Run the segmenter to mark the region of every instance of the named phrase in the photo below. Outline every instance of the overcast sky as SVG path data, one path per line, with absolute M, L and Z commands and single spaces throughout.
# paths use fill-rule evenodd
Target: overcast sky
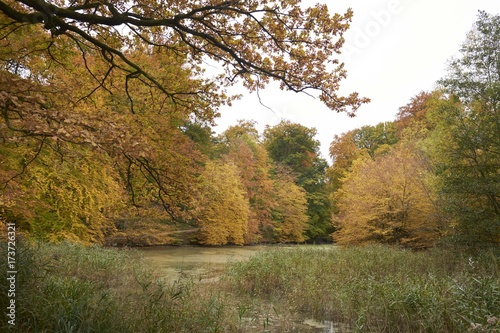
M 350 118 L 344 114 L 338 114 L 326 108 L 320 101 L 303 94 L 281 91 L 273 85 L 260 93 L 262 103 L 268 107 L 260 105 L 258 95 L 239 90 L 245 96 L 231 107 L 223 108 L 214 131 L 220 133 L 240 119 L 254 119 L 257 123 L 257 128 L 261 133 L 266 125 L 276 125 L 282 118 L 309 127 L 317 128 L 318 134 L 316 138 L 321 142 L 321 154 L 330 162 L 328 148 L 334 136 L 365 125 L 374 125 L 380 122 L 394 120 L 399 107 L 408 103 L 411 98 L 423 90 L 433 90 L 436 81 L 444 75 L 448 60 L 457 53 L 468 32 L 477 18 L 478 10 L 485 10 L 491 14 L 500 14 L 500 1 L 493 0 L 312 0 L 306 0 L 302 3 L 313 5 L 318 2 L 327 3 L 332 12 L 344 13 L 347 8 L 351 7 L 355 13 L 350 29 L 346 35 L 346 42 L 340 59 L 345 63 L 349 78 L 343 81 L 341 92 L 348 93 L 356 90 L 362 96 L 370 97 L 372 102 L 359 108 L 356 118 Z

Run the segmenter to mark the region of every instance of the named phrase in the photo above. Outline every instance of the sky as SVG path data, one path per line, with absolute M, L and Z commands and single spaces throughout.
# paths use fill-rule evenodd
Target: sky
M 491 0 L 303 0 L 303 4 L 311 6 L 318 2 L 327 4 L 331 12 L 344 13 L 348 7 L 353 8 L 354 16 L 349 30 L 345 36 L 346 41 L 339 59 L 344 62 L 348 77 L 342 81 L 340 92 L 347 95 L 354 90 L 364 97 L 368 97 L 372 100 L 358 109 L 356 117 L 350 118 L 345 114 L 331 111 L 318 100 L 304 94 L 282 91 L 275 85 L 271 85 L 257 95 L 249 93 L 237 87 L 230 90 L 245 95 L 230 107 L 221 108 L 221 117 L 216 120 L 217 126 L 212 129 L 218 134 L 234 124 L 240 119 L 255 120 L 257 128 L 261 134 L 266 125 L 274 126 L 284 119 L 310 128 L 315 127 L 318 133 L 316 139 L 320 141 L 322 157 L 330 161 L 328 154 L 329 146 L 334 136 L 365 125 L 375 125 L 380 122 L 394 120 L 399 107 L 407 104 L 410 99 L 422 91 L 429 91 L 436 87 L 436 81 L 445 75 L 448 61 L 452 57 L 458 55 L 459 48 L 477 18 L 478 10 L 484 10 L 491 14 L 500 14 L 500 1 Z

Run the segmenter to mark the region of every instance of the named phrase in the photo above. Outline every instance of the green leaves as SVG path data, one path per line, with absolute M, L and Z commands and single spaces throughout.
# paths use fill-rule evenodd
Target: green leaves
M 444 208 L 454 222 L 457 233 L 461 240 L 470 243 L 500 243 L 500 175 L 498 171 L 500 167 L 500 107 L 499 83 L 500 79 L 500 53 L 498 47 L 500 40 L 500 16 L 480 11 L 477 21 L 460 50 L 461 56 L 453 61 L 450 65 L 447 76 L 440 81 L 446 92 L 453 95 L 449 98 L 440 100 L 428 116 L 437 128 L 432 133 L 427 144 L 433 157 L 441 184 L 441 192 L 445 201 Z
M 495 89 L 498 95 L 498 85 L 500 81 L 500 54 L 498 45 L 500 38 L 500 15 L 491 15 L 483 11 L 479 11 L 477 20 L 467 37 L 460 50 L 460 56 L 452 60 L 449 66 L 447 75 L 439 81 L 446 91 L 457 96 L 467 104 L 480 100 L 491 103 L 493 108 L 498 109 L 497 101 L 492 93 Z
M 498 173 L 500 162 L 498 135 L 500 127 L 496 114 L 488 110 L 482 109 L 480 103 L 473 103 L 469 109 L 451 101 L 441 101 L 429 116 L 436 122 L 436 129 L 432 132 L 426 143 L 427 149 L 430 153 L 440 182 L 440 191 L 444 201 L 442 207 L 456 225 L 455 229 L 465 242 L 497 242 L 500 234 L 500 177 Z

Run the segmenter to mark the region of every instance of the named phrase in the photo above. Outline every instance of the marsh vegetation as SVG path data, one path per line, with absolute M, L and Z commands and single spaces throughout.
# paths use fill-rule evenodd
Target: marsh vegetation
M 500 298 L 499 251 L 495 249 L 468 251 L 443 248 L 420 252 L 413 252 L 385 246 L 374 246 L 358 248 L 306 247 L 273 248 L 258 252 L 247 259 L 205 266 L 205 273 L 201 274 L 196 270 L 185 270 L 183 275 L 172 282 L 137 250 L 88 247 L 66 243 L 58 245 L 36 243 L 23 245 L 19 255 L 20 261 L 18 307 L 18 323 L 15 328 L 19 332 L 197 332 L 320 332 L 324 330 L 339 332 L 493 332 L 500 330 Z M 206 272 L 217 275 L 218 279 L 206 279 Z M 313 323 L 329 322 L 321 328 L 315 328 Z M 8 326 L 2 317 L 2 330 Z M 2 288 L 7 287 L 2 279 Z

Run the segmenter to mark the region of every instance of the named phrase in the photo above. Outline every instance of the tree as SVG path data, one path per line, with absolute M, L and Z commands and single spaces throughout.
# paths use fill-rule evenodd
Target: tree
M 403 130 L 417 123 L 423 123 L 429 128 L 431 124 L 427 120 L 426 116 L 429 110 L 432 106 L 433 101 L 439 98 L 439 92 L 425 92 L 423 91 L 411 98 L 410 102 L 403 106 L 399 108 L 399 112 L 397 113 L 396 118 L 395 125 L 398 131 L 398 137 L 401 137 Z
M 308 195 L 301 186 L 296 185 L 296 179 L 290 172 L 288 168 L 272 161 L 263 145 L 258 141 L 259 134 L 255 127 L 253 122 L 240 121 L 238 125 L 230 127 L 222 135 L 221 141 L 226 145 L 227 154 L 221 158 L 231 161 L 238 169 L 241 181 L 246 190 L 246 197 L 250 205 L 247 240 L 248 244 L 259 241 L 287 243 L 288 242 L 303 242 L 308 229 L 307 201 Z
M 365 151 L 373 158 L 374 158 L 379 149 L 384 149 L 398 142 L 396 134 L 396 128 L 393 122 L 383 122 L 373 126 L 364 126 L 353 131 L 351 135 L 352 140 L 357 148 Z
M 333 140 L 330 145 L 330 156 L 333 162 L 332 166 L 328 170 L 329 180 L 333 191 L 339 189 L 341 185 L 340 180 L 349 172 L 353 162 L 362 155 L 367 154 L 374 159 L 376 155 L 385 151 L 398 142 L 396 123 L 384 122 L 373 126 L 365 126 L 339 135 L 335 135 Z
M 4 217 L 11 222 L 15 222 L 18 229 L 27 232 L 41 239 L 52 241 L 60 241 L 66 239 L 88 243 L 102 243 L 106 235 L 115 230 L 114 219 L 122 214 L 125 209 L 126 197 L 125 189 L 116 171 L 112 168 L 109 160 L 97 151 L 81 150 L 66 155 L 65 159 L 60 159 L 53 150 L 45 149 L 39 152 L 39 157 L 26 172 L 20 174 L 18 170 L 24 159 L 33 154 L 28 150 L 22 155 L 18 155 L 21 151 L 10 145 L 0 147 L 0 157 L 2 161 L 0 171 L 0 178 L 6 185 L 0 197 L 4 196 L 4 202 L 0 201 L 0 210 L 4 211 Z M 4 177 L 9 177 L 10 181 L 2 177 L 2 172 Z
M 200 193 L 201 197 L 199 200 L 197 218 L 200 229 L 198 234 L 199 242 L 205 245 L 224 245 L 228 243 L 239 245 L 244 245 L 248 224 L 249 206 L 245 196 L 245 192 L 238 175 L 238 171 L 235 165 L 227 163 L 219 163 L 210 161 L 205 165 L 205 170 L 202 176 Z
M 81 59 L 68 49 L 62 66 L 50 61 L 37 66 L 30 65 L 30 75 L 33 79 L 23 78 L 5 71 L 1 77 L 2 91 L 0 103 L 4 124 L 0 133 L 3 139 L 20 144 L 45 145 L 54 149 L 60 154 L 64 154 L 64 143 L 71 143 L 105 151 L 111 155 L 129 160 L 144 167 L 154 148 L 148 140 L 153 135 L 160 135 L 160 131 L 169 132 L 168 128 L 175 129 L 177 123 L 189 115 L 189 111 L 177 109 L 178 113 L 162 114 L 158 105 L 162 102 L 155 99 L 159 96 L 149 94 L 139 86 L 130 89 L 131 94 L 144 94 L 142 101 L 135 106 L 136 113 L 128 113 L 128 105 L 119 94 L 122 87 L 119 82 L 106 87 L 107 91 L 98 91 L 87 99 L 83 98 L 94 83 L 83 80 L 81 74 L 82 68 L 73 66 L 71 70 L 65 68 Z M 163 71 L 165 79 L 171 75 L 176 75 L 179 85 L 190 85 L 195 84 L 187 78 L 189 72 L 183 71 L 174 66 L 170 67 L 164 66 Z M 88 67 L 97 72 L 101 71 L 98 63 L 91 67 L 92 54 L 87 55 Z M 163 59 L 155 65 L 159 66 L 168 59 Z M 47 68 L 53 64 L 54 68 L 49 72 Z M 191 107 L 196 102 L 194 98 Z M 152 118 L 153 113 L 156 117 Z
M 337 57 L 344 41 L 343 35 L 349 26 L 353 11 L 330 16 L 326 4 L 304 9 L 298 0 L 281 1 L 263 0 L 196 1 L 192 0 L 172 2 L 135 0 L 131 2 L 73 1 L 67 3 L 45 0 L 1 0 L 0 8 L 0 139 L 30 152 L 18 171 L 25 172 L 44 149 L 51 149 L 61 158 L 79 148 L 96 150 L 108 157 L 122 179 L 134 206 L 142 210 L 161 205 L 172 220 L 189 219 L 197 188 L 196 181 L 203 159 L 198 150 L 204 148 L 188 139 L 189 131 L 182 132 L 182 127 L 193 118 L 209 124 L 218 116 L 218 108 L 234 100 L 225 93 L 226 86 L 241 82 L 251 91 L 261 89 L 272 80 L 278 81 L 282 89 L 315 94 L 331 109 L 353 115 L 359 106 L 369 100 L 354 93 L 344 97 L 337 94 L 340 82 L 347 74 Z M 221 74 L 213 78 L 206 78 L 204 69 L 206 61 L 217 61 L 221 66 Z
M 212 128 L 208 125 L 202 122 L 195 120 L 191 121 L 187 121 L 181 128 L 183 133 L 191 140 L 196 144 L 196 148 L 205 156 L 213 156 L 215 153 L 215 145 Z
M 184 97 L 196 91 L 180 90 L 165 85 L 154 72 L 129 53 L 130 47 L 134 49 L 141 43 L 143 51 L 158 48 L 177 54 L 181 54 L 190 59 L 191 69 L 198 74 L 202 71 L 199 66 L 206 58 L 219 62 L 224 69 L 224 75 L 218 78 L 221 84 L 223 76 L 227 84 L 242 79 L 245 86 L 252 90 L 261 88 L 272 79 L 280 82 L 281 87 L 298 92 L 312 90 L 319 91 L 321 100 L 333 110 L 352 112 L 368 100 L 353 93 L 346 97 L 336 95 L 339 83 L 346 75 L 343 65 L 334 56 L 339 54 L 344 41 L 343 34 L 348 28 L 353 13 L 350 9 L 343 15 L 337 14 L 330 16 L 326 5 L 318 5 L 303 10 L 300 0 L 277 1 L 269 0 L 188 1 L 172 2 L 135 0 L 130 2 L 75 1 L 64 3 L 45 0 L 2 0 L 0 4 L 0 11 L 3 15 L 3 37 L 15 31 L 36 28 L 50 32 L 50 42 L 41 50 L 50 59 L 58 45 L 51 42 L 63 38 L 82 51 L 82 57 L 86 57 L 83 50 L 90 49 L 100 52 L 102 61 L 108 64 L 108 73 L 115 71 L 122 72 L 130 88 L 132 81 L 146 81 L 164 94 L 175 103 L 181 103 Z M 98 79 L 102 88 L 109 79 L 105 76 Z M 27 49 L 26 55 L 34 50 Z
M 330 145 L 330 156 L 333 162 L 332 166 L 327 171 L 332 191 L 338 190 L 341 186 L 341 179 L 345 177 L 350 170 L 353 162 L 358 158 L 362 151 L 358 148 L 353 140 L 353 135 L 354 131 L 350 131 L 339 135 L 335 135 L 333 140 Z
M 380 242 L 378 243 L 398 244 L 415 248 L 423 248 L 431 246 L 442 233 L 441 219 L 435 203 L 436 199 L 429 181 L 430 173 L 426 166 L 426 162 L 413 142 L 406 142 L 394 148 L 388 154 L 372 159 L 366 156 L 358 158 L 352 166 L 352 171 L 343 180 L 342 188 L 336 193 L 339 212 L 335 217 L 336 231 L 333 236 L 339 244 L 358 244 Z
M 232 141 L 239 139 L 244 139 L 250 142 L 256 143 L 260 141 L 260 135 L 255 127 L 256 123 L 255 121 L 239 120 L 237 125 L 229 127 L 222 135 L 222 141 L 228 145 L 230 145 Z
M 30 31 L 20 28 L 3 37 L 0 52 L 1 63 L 0 88 L 0 137 L 4 144 L 19 150 L 31 152 L 16 172 L 25 172 L 41 153 L 49 149 L 62 159 L 81 150 L 91 149 L 102 153 L 120 176 L 129 193 L 131 204 L 141 210 L 161 205 L 170 219 L 188 218 L 189 210 L 196 192 L 196 178 L 203 158 L 189 138 L 180 131 L 180 127 L 194 114 L 203 119 L 213 119 L 214 107 L 221 101 L 215 93 L 208 104 L 201 95 L 185 95 L 174 104 L 159 91 L 144 82 L 138 81 L 131 85 L 106 67 L 107 63 L 101 59 L 100 52 L 82 45 L 76 46 L 67 38 L 52 39 L 34 26 L 30 26 Z M 204 85 L 204 81 L 192 78 L 192 72 L 183 66 L 186 59 L 178 55 L 152 48 L 148 50 L 129 50 L 129 55 L 157 74 L 157 79 L 169 87 L 188 90 L 201 89 L 210 90 L 210 85 Z M 43 53 L 51 45 L 51 58 Z M 1 21 L 6 19 L 0 14 Z M 25 51 L 34 48 L 33 52 Z
M 451 61 L 447 75 L 439 81 L 449 98 L 441 100 L 434 108 L 430 118 L 436 127 L 429 142 L 429 149 L 435 158 L 437 171 L 441 181 L 441 190 L 447 204 L 445 208 L 455 221 L 454 225 L 461 240 L 471 243 L 500 243 L 500 175 L 498 171 L 500 167 L 500 82 L 500 16 L 480 11 L 476 22 L 468 35 L 460 50 L 461 55 Z
M 278 167 L 274 171 L 274 198 L 275 204 L 272 206 L 271 211 L 273 222 L 273 234 L 274 238 L 277 242 L 284 243 L 293 242 L 300 243 L 305 241 L 304 234 L 308 226 L 307 203 L 307 195 L 305 191 L 294 183 L 294 178 L 284 169 Z
M 271 158 L 275 161 L 290 168 L 290 170 L 296 174 L 298 179 L 299 185 L 307 180 L 304 177 L 308 170 L 313 167 L 319 152 L 319 141 L 314 139 L 317 133 L 316 129 L 303 126 L 283 119 L 280 123 L 272 127 L 268 125 L 265 129 L 263 134 L 264 140 L 264 144 Z
M 339 214 L 338 197 L 335 193 L 341 189 L 343 184 L 343 179 L 351 172 L 354 161 L 368 156 L 374 159 L 379 155 L 386 153 L 390 150 L 392 146 L 398 142 L 397 131 L 394 123 L 384 122 L 373 126 L 366 126 L 350 131 L 339 136 L 335 135 L 330 147 L 330 156 L 333 161 L 332 166 L 327 169 L 327 174 L 329 178 L 329 190 L 332 207 L 331 211 L 335 214 Z
M 483 109 L 484 104 L 474 103 L 469 110 L 457 100 L 441 100 L 430 113 L 429 117 L 434 122 L 436 127 L 426 142 L 427 148 L 433 159 L 440 191 L 443 198 L 443 209 L 451 221 L 451 226 L 459 240 L 469 244 L 496 243 L 500 242 L 500 177 L 498 171 L 500 167 L 500 145 L 498 141 L 500 133 L 500 125 L 497 115 L 490 109 Z
M 282 121 L 274 127 L 267 126 L 264 132 L 264 144 L 271 158 L 277 163 L 288 168 L 296 178 L 296 184 L 304 189 L 307 194 L 307 203 L 309 220 L 306 234 L 310 239 L 321 238 L 328 238 L 331 231 L 331 208 L 330 201 L 328 197 L 326 176 L 327 162 L 319 156 L 319 142 L 314 139 L 316 133 L 316 129 L 307 127 L 287 121 Z
M 274 241 L 274 238 L 264 238 L 269 235 L 268 229 L 273 229 L 273 222 L 271 216 L 271 209 L 275 204 L 273 196 L 274 192 L 273 181 L 271 178 L 271 172 L 272 166 L 266 150 L 258 141 L 259 136 L 258 132 L 255 128 L 255 123 L 246 121 L 240 121 L 238 125 L 229 127 L 222 135 L 221 141 L 225 144 L 226 155 L 222 158 L 229 160 L 237 166 L 242 183 L 246 191 L 246 197 L 250 205 L 246 243 L 255 243 L 261 241 Z
M 483 11 L 479 11 L 477 20 L 468 34 L 466 39 L 459 50 L 461 55 L 451 60 L 447 71 L 447 75 L 439 81 L 447 92 L 456 96 L 467 105 L 475 101 L 481 101 L 488 104 L 488 108 L 492 109 L 496 112 L 498 107 L 500 76 L 500 54 L 499 50 L 500 30 L 500 15 L 491 15 Z

